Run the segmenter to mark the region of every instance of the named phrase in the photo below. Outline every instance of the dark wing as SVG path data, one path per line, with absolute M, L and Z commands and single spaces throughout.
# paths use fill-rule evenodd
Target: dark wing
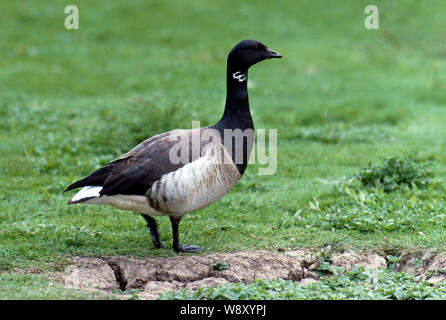
M 197 159 L 201 154 L 202 143 L 207 143 L 193 137 L 193 130 L 175 130 L 170 132 L 164 133 L 151 138 L 143 142 L 126 154 L 104 166 L 83 179 L 74 183 L 67 188 L 66 191 L 76 188 L 86 186 L 103 186 L 100 195 L 115 195 L 119 194 L 136 195 L 145 195 L 155 181 L 160 180 L 163 175 L 177 170 L 185 165 Z M 182 158 L 181 161 L 171 161 L 170 155 L 171 150 L 175 150 L 176 156 Z
M 154 151 L 160 147 L 156 147 L 156 142 L 163 144 L 163 138 L 168 137 L 171 132 L 167 132 L 152 137 L 144 141 L 127 153 L 109 163 L 103 167 L 95 171 L 86 177 L 73 183 L 66 188 L 64 192 L 74 189 L 87 186 L 104 186 L 106 181 L 113 172 L 113 175 L 116 179 L 116 173 L 119 172 L 128 166 L 135 163 L 135 157 L 139 160 L 143 159 L 144 152 L 149 153 L 151 146 L 155 144 Z M 148 157 L 145 161 L 149 161 Z M 140 165 L 137 161 L 136 165 Z M 170 168 L 166 168 L 167 171 Z
M 144 195 L 154 182 L 161 179 L 163 175 L 176 170 L 184 166 L 184 163 L 175 164 L 170 161 L 169 154 L 172 146 L 179 142 L 171 141 L 168 136 L 155 141 L 132 157 L 118 163 L 114 167 L 103 184 L 103 188 L 100 193 L 102 195 L 114 195 L 118 194 L 139 195 Z
M 86 177 L 73 183 L 66 188 L 65 191 L 66 192 L 70 190 L 75 189 L 82 187 L 89 186 L 102 186 L 105 181 L 112 170 L 114 165 L 116 165 L 116 163 L 115 162 L 111 162 L 105 166 L 95 171 Z

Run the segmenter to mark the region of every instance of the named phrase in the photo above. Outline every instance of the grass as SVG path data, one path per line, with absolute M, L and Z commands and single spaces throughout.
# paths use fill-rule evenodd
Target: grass
M 301 285 L 289 280 L 277 279 L 270 281 L 259 279 L 248 285 L 240 283 L 234 284 L 228 284 L 212 287 L 204 287 L 194 290 L 181 289 L 175 292 L 162 294 L 159 299 L 164 300 L 308 300 L 312 299 L 325 300 L 419 300 L 438 300 L 446 298 L 446 288 L 442 286 L 434 286 L 424 281 L 419 282 L 415 277 L 401 272 L 393 272 L 386 269 L 372 270 L 356 266 L 352 270 L 329 277 L 323 278 L 316 283 Z
M 42 299 L 55 300 L 63 298 L 66 299 L 102 299 L 117 299 L 114 296 L 102 293 L 94 292 L 88 292 L 77 290 L 64 288 L 61 284 L 52 282 L 42 276 L 39 276 L 27 274 L 20 274 L 0 273 L 0 280 L 1 285 L 0 298 L 2 300 L 7 299 L 20 300 L 25 299 L 29 300 L 38 299 Z
M 3 1 L 0 5 L 0 119 L 0 268 L 3 282 L 11 286 L 25 286 L 22 281 L 6 276 L 19 268 L 37 268 L 54 272 L 65 257 L 76 255 L 98 256 L 127 255 L 142 257 L 169 256 L 172 250 L 153 250 L 149 234 L 141 217 L 109 207 L 93 206 L 66 206 L 69 195 L 62 192 L 67 185 L 127 151 L 146 137 L 178 127 L 189 128 L 192 120 L 200 120 L 203 126 L 216 122 L 224 108 L 226 54 L 235 43 L 244 38 L 257 38 L 284 55 L 284 59 L 257 64 L 250 72 L 250 102 L 256 128 L 278 129 L 278 167 L 275 176 L 257 176 L 259 165 L 250 165 L 240 183 L 218 203 L 185 217 L 180 225 L 182 241 L 206 247 L 206 252 L 304 247 L 320 247 L 330 242 L 335 249 L 382 250 L 445 248 L 444 195 L 446 167 L 446 144 L 444 130 L 446 115 L 446 48 L 441 36 L 446 24 L 442 16 L 446 5 L 439 1 L 374 1 L 380 9 L 380 30 L 369 31 L 363 28 L 365 1 L 259 1 L 253 2 L 177 1 L 77 1 L 80 13 L 80 30 L 64 30 L 64 4 L 47 0 L 34 3 Z M 402 186 L 391 192 L 381 192 L 379 186 L 344 189 L 349 180 L 370 164 L 380 166 L 387 157 L 401 157 L 411 152 L 429 166 L 433 174 L 428 188 Z M 9 298 L 49 297 L 30 284 L 29 289 L 3 296 Z M 159 220 L 162 241 L 171 246 L 171 231 L 167 217 Z

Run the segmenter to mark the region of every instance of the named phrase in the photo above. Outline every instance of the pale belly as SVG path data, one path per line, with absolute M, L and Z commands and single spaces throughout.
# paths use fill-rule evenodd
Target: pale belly
M 157 216 L 162 216 L 166 214 L 162 212 L 157 211 L 150 206 L 146 196 L 134 195 L 116 195 L 112 196 L 103 196 L 99 198 L 93 198 L 82 203 L 89 204 L 106 204 L 111 205 L 117 208 L 122 210 L 126 210 L 148 215 Z

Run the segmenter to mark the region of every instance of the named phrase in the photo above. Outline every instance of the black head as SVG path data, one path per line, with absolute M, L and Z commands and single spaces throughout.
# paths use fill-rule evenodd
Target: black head
M 277 58 L 282 58 L 282 55 L 270 49 L 260 42 L 255 40 L 243 40 L 236 45 L 230 52 L 228 56 L 228 63 L 239 69 L 246 70 L 251 66 L 257 63 L 266 59 Z

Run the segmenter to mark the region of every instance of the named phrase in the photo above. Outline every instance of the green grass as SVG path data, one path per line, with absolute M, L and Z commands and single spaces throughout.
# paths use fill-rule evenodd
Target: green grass
M 48 272 L 57 269 L 61 259 L 75 255 L 101 256 L 122 255 L 149 257 L 173 255 L 171 249 L 154 251 L 144 221 L 138 215 L 103 206 L 66 206 L 69 195 L 62 192 L 67 185 L 127 151 L 146 137 L 178 127 L 189 128 L 192 120 L 200 120 L 202 125 L 215 124 L 224 109 L 226 54 L 237 41 L 247 38 L 257 39 L 283 54 L 284 59 L 261 63 L 250 70 L 250 102 L 256 128 L 278 129 L 278 167 L 275 176 L 257 176 L 259 165 L 251 165 L 238 185 L 218 203 L 185 217 L 180 226 L 180 237 L 184 243 L 193 243 L 207 248 L 206 252 L 304 247 L 320 247 L 330 242 L 335 249 L 382 250 L 445 248 L 446 240 L 443 196 L 446 168 L 446 146 L 444 124 L 446 117 L 446 45 L 443 40 L 445 3 L 440 1 L 374 1 L 380 9 L 380 30 L 368 31 L 363 26 L 367 1 L 227 1 L 223 4 L 215 1 L 76 1 L 80 11 L 80 30 L 68 31 L 63 28 L 65 4 L 47 0 L 33 3 L 8 1 L 0 2 L 0 233 L 0 270 L 11 273 L 17 268 L 37 267 Z M 428 162 L 433 175 L 431 184 L 425 189 L 403 187 L 391 192 L 357 188 L 346 194 L 344 185 L 370 163 L 379 166 L 385 157 L 402 156 L 409 151 Z M 162 217 L 159 222 L 162 239 L 168 247 L 172 244 L 169 220 Z M 5 277 L 2 281 L 18 287 L 21 282 Z M 21 291 L 23 299 L 34 296 Z M 36 289 L 35 297 L 46 297 Z
M 301 285 L 289 280 L 277 279 L 270 281 L 259 279 L 248 285 L 240 284 L 228 284 L 212 287 L 204 287 L 194 290 L 183 289 L 173 292 L 162 294 L 159 300 L 308 300 L 312 299 L 325 300 L 413 300 L 438 300 L 446 298 L 446 288 L 442 286 L 433 286 L 424 280 L 420 282 L 413 276 L 403 273 L 394 272 L 384 269 L 374 270 L 356 266 L 344 274 L 340 273 L 331 277 L 323 278 L 316 283 Z
M 26 274 L 18 274 L 0 273 L 0 281 L 1 285 L 0 296 L 0 300 L 9 299 L 15 300 L 20 299 L 25 299 L 29 300 L 36 299 L 57 300 L 62 298 L 67 299 L 102 299 L 116 299 L 116 297 L 112 295 L 96 292 L 88 292 L 77 290 L 64 288 L 61 284 L 51 282 L 45 277 Z

